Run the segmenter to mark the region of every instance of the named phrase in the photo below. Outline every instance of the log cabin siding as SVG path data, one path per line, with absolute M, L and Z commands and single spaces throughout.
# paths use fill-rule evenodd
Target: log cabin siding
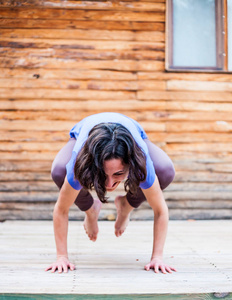
M 121 112 L 141 123 L 148 134 L 150 139 L 170 155 L 175 165 L 176 173 L 175 181 L 164 193 L 172 219 L 207 219 L 232 218 L 232 136 L 232 75 L 223 73 L 169 73 L 165 71 L 165 15 L 166 5 L 165 1 L 54 1 L 17 1 L 3 0 L 0 4 L 0 166 L 0 220 L 11 219 L 51 219 L 53 206 L 59 192 L 51 180 L 50 171 L 52 161 L 59 150 L 67 141 L 70 128 L 83 118 L 94 113 L 106 111 Z M 145 202 L 131 217 L 135 219 L 150 219 L 153 215 Z M 100 216 L 101 219 L 115 219 L 115 209 L 113 203 L 105 204 Z M 84 215 L 75 208 L 71 208 L 70 219 L 82 219 Z

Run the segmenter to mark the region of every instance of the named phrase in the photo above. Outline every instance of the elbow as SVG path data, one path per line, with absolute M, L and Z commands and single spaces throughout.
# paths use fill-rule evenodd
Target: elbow
M 157 218 L 167 219 L 168 221 L 169 217 L 169 212 L 168 207 L 166 203 L 164 203 L 161 208 L 160 208 L 156 210 L 154 210 L 154 217 Z
M 59 203 L 59 201 L 57 201 L 54 208 L 53 213 L 53 218 L 57 216 L 57 217 L 66 216 L 69 214 L 69 208 L 61 206 Z

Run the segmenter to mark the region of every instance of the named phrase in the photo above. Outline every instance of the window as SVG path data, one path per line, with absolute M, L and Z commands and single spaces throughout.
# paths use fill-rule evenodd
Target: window
M 232 71 L 232 0 L 167 0 L 167 41 L 166 64 L 166 69 L 168 70 L 211 71 L 222 72 Z

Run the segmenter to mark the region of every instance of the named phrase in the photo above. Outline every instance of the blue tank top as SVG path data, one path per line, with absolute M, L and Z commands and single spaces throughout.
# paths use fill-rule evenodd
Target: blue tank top
M 78 180 L 75 179 L 74 174 L 74 167 L 77 155 L 83 146 L 87 139 L 90 131 L 95 125 L 102 123 L 119 123 L 125 127 L 129 130 L 136 142 L 144 152 L 146 157 L 147 176 L 145 181 L 140 183 L 140 187 L 143 189 L 147 189 L 151 187 L 155 180 L 155 171 L 153 163 L 150 157 L 146 143 L 145 144 L 144 139 L 147 139 L 147 135 L 139 123 L 132 119 L 124 115 L 117 113 L 105 113 L 101 113 L 89 116 L 85 118 L 79 122 L 71 129 L 70 133 L 70 137 L 77 139 L 72 152 L 72 156 L 70 160 L 66 166 L 67 175 L 67 179 L 69 183 L 74 189 L 79 190 L 82 188 Z

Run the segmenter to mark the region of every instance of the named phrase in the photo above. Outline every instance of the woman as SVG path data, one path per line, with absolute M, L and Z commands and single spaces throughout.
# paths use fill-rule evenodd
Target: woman
M 173 180 L 175 173 L 173 165 L 168 156 L 160 149 L 148 140 L 147 136 L 140 124 L 132 119 L 117 113 L 101 113 L 85 118 L 74 126 L 70 132 L 70 140 L 59 152 L 52 165 L 52 178 L 60 189 L 59 197 L 55 206 L 53 216 L 55 237 L 57 252 L 57 261 L 45 269 L 54 272 L 58 269 L 59 273 L 75 269 L 74 265 L 69 261 L 67 247 L 68 219 L 69 208 L 74 203 L 85 213 L 84 228 L 91 241 L 96 241 L 98 233 L 98 218 L 102 203 L 107 201 L 105 194 L 114 190 L 124 180 L 126 195 L 116 197 L 115 202 L 117 213 L 115 225 L 115 234 L 118 238 L 125 230 L 129 221 L 130 212 L 144 201 L 147 200 L 154 212 L 154 222 L 153 245 L 151 260 L 145 267 L 146 271 L 152 268 L 156 272 L 172 273 L 175 269 L 163 263 L 162 255 L 167 231 L 168 219 L 168 210 L 162 192 Z M 89 192 L 94 187 L 99 199 L 93 199 Z

